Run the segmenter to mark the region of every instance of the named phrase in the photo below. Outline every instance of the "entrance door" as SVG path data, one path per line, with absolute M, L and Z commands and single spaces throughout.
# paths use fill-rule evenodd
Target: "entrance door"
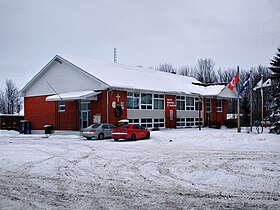
M 80 101 L 80 111 L 81 123 L 80 128 L 81 126 L 80 130 L 81 129 L 88 127 L 90 123 L 90 102 L 88 101 Z
M 82 123 L 82 128 L 85 128 L 89 126 L 89 112 L 87 111 L 81 111 Z

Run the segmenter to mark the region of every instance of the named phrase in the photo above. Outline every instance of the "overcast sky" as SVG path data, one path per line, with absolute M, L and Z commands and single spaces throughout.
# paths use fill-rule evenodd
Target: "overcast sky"
M 239 64 L 241 69 L 247 69 L 260 64 L 268 66 L 280 45 L 280 0 L 130 0 L 0 0 L 0 89 L 4 89 L 5 78 L 11 78 L 21 89 L 55 54 L 63 54 L 102 60 L 106 62 L 113 62 L 113 48 L 117 47 L 118 62 L 131 65 L 141 65 L 145 67 L 156 66 L 164 62 L 172 63 L 175 68 L 186 65 L 194 66 L 199 58 L 212 58 L 215 62 L 215 69 L 221 67 L 222 69 L 235 68 Z

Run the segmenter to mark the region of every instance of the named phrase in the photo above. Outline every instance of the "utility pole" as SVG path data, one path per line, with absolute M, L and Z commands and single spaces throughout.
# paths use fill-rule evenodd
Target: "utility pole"
M 117 50 L 118 49 L 114 48 L 114 63 L 117 63 Z

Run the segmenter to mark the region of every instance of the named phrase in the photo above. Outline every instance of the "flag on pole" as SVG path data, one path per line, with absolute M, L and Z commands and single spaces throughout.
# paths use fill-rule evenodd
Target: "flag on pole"
M 238 71 L 235 76 L 231 82 L 227 85 L 228 88 L 233 91 L 235 84 L 236 83 L 239 81 L 238 75 Z
M 269 79 L 265 82 L 264 82 L 262 86 L 264 87 L 268 87 L 271 86 L 272 82 L 271 84 L 271 79 Z
M 256 85 L 253 89 L 255 91 L 260 88 L 262 87 L 263 80 L 261 79 Z
M 239 93 L 240 95 L 246 90 L 250 83 L 250 75 L 245 81 L 242 86 L 242 88 L 241 88 Z

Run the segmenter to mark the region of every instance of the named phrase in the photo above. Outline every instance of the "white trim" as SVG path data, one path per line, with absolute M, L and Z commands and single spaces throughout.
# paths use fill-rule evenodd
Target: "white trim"
M 96 96 L 102 92 L 88 91 L 80 91 L 76 92 L 71 92 L 58 94 L 46 97 L 46 101 L 56 101 L 65 100 L 63 101 L 70 100 L 85 100 L 89 98 L 92 98 Z M 94 100 L 93 98 L 92 100 Z M 97 100 L 96 98 L 95 100 Z

